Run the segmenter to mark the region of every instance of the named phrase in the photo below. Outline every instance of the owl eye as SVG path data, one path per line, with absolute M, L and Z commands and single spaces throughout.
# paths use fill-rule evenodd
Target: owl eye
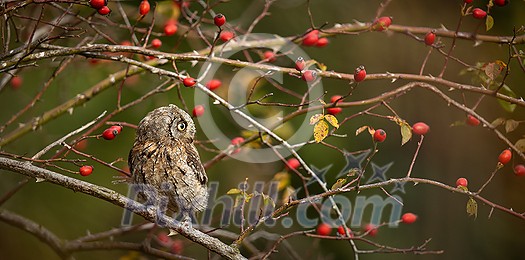
M 179 131 L 183 131 L 185 130 L 187 126 L 186 122 L 182 121 L 178 123 L 177 128 Z

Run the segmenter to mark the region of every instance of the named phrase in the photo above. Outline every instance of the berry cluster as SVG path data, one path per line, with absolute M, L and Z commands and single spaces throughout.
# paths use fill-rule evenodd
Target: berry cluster
M 102 15 L 107 15 L 112 12 L 111 11 L 109 7 L 107 6 L 108 2 L 107 0 L 90 0 L 89 3 L 92 8 L 96 9 L 99 14 Z

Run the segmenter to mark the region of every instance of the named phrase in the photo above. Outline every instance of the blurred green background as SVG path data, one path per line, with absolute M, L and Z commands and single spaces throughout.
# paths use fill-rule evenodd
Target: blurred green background
M 404 248 L 420 245 L 427 239 L 433 238 L 426 248 L 433 250 L 446 250 L 442 255 L 380 254 L 363 255 L 361 259 L 522 259 L 522 235 L 525 231 L 525 222 L 496 210 L 488 218 L 491 208 L 479 202 L 478 219 L 466 216 L 465 207 L 468 198 L 433 186 L 406 184 L 403 212 L 414 212 L 420 217 L 416 223 L 395 228 L 382 228 L 373 240 L 386 245 Z M 464 120 L 465 114 L 446 103 L 436 95 L 423 89 L 416 89 L 389 103 L 401 117 L 411 124 L 422 120 L 432 127 L 425 140 L 411 176 L 433 179 L 453 186 L 457 177 L 466 177 L 472 190 L 481 186 L 496 166 L 497 156 L 507 146 L 485 127 L 450 126 L 453 122 Z M 103 201 L 50 184 L 31 182 L 1 206 L 40 223 L 62 238 L 69 239 L 119 226 L 123 210 Z M 365 65 L 368 73 L 418 73 L 429 47 L 403 34 L 371 32 L 358 35 L 339 35 L 330 39 L 330 44 L 323 48 L 303 48 L 312 58 L 327 65 L 329 70 L 350 73 L 359 65 Z M 394 162 L 387 174 L 388 178 L 405 176 L 417 145 L 416 138 L 401 148 L 398 126 L 390 121 L 369 116 L 361 116 L 346 123 L 336 133 L 349 135 L 344 138 L 330 137 L 325 141 L 349 152 L 371 148 L 371 142 L 365 135 L 354 137 L 355 130 L 363 124 L 385 129 L 389 135 L 372 162 L 380 166 Z M 85 104 L 2 148 L 8 152 L 31 156 L 51 142 L 91 120 L 105 110 L 115 110 L 118 83 Z M 85 58 L 77 57 L 69 68 L 58 77 L 36 106 L 18 122 L 24 122 L 60 104 L 125 66 L 112 63 L 90 64 Z M 461 0 L 437 1 L 407 1 L 397 0 L 390 3 L 382 15 L 394 16 L 394 24 L 455 29 L 460 15 Z M 310 25 L 305 0 L 276 1 L 269 13 L 255 28 L 254 32 L 289 36 L 302 34 Z M 320 25 L 326 22 L 329 28 L 337 23 L 367 22 L 372 20 L 381 1 L 360 1 L 312 0 L 311 7 L 314 23 Z M 25 80 L 19 89 L 6 88 L 0 95 L 0 122 L 5 122 L 32 99 L 52 73 L 58 61 L 45 61 L 35 68 L 29 67 L 18 73 Z M 211 181 L 220 181 L 219 195 L 248 178 L 250 183 L 260 180 L 268 181 L 283 168 L 283 163 L 251 164 L 227 158 L 206 171 Z M 31 235 L 0 222 L 0 253 L 2 259 L 58 259 L 57 255 L 47 246 Z M 511 165 L 506 165 L 482 193 L 490 200 L 519 212 L 524 212 L 525 178 L 514 176 Z M 287 240 L 301 257 L 324 259 L 353 259 L 352 251 L 347 242 L 312 239 L 300 236 Z M 134 129 L 127 128 L 113 141 L 90 139 L 84 151 L 108 162 L 123 158 L 114 164 L 123 169 L 134 138 Z M 485 42 L 477 47 L 472 41 L 459 40 L 452 55 L 469 64 L 508 59 L 508 47 Z M 326 146 L 311 144 L 298 151 L 308 163 L 318 168 L 333 165 L 326 177 L 328 184 L 335 182 L 336 174 L 345 164 L 344 156 Z M 525 1 L 514 1 L 505 7 L 492 9 L 495 25 L 488 35 L 512 35 L 513 27 L 519 28 L 525 24 Z M 228 21 L 246 28 L 261 11 L 263 1 L 231 1 L 217 6 L 214 10 L 225 14 Z M 176 90 L 170 90 L 119 114 L 111 120 L 137 124 L 146 113 L 157 107 L 171 103 L 181 105 Z M 134 100 L 161 82 L 158 76 L 145 73 L 134 77 L 124 85 L 123 103 Z M 348 100 L 352 101 L 369 98 L 407 83 L 403 81 L 378 80 L 363 82 Z M 514 113 L 507 113 L 492 97 L 486 97 L 476 111 L 490 122 L 499 117 L 523 120 L 525 113 L 519 106 Z M 127 194 L 126 184 L 113 184 L 120 174 L 92 161 L 96 171 L 84 180 Z M 525 75 L 514 59 L 511 64 L 511 73 L 506 82 L 518 96 L 525 96 Z M 128 254 L 124 251 L 93 251 L 74 254 L 79 259 L 115 259 Z M 464 67 L 450 60 L 444 78 L 461 83 L 471 83 L 470 75 L 459 75 Z M 185 52 L 204 46 L 193 40 L 189 45 L 186 41 L 176 50 L 172 49 L 178 37 L 163 37 L 163 51 Z M 323 84 L 328 97 L 336 94 L 343 95 L 348 91 L 348 81 L 324 79 Z M 1 170 L 0 194 L 7 192 L 25 177 Z M 423 74 L 439 75 L 445 58 L 433 51 Z M 201 259 L 207 255 L 203 248 L 181 237 L 184 244 L 184 255 Z M 222 129 L 231 137 L 240 135 L 240 129 L 229 120 L 222 120 Z M 479 25 L 479 21 L 465 17 L 460 31 L 471 32 Z M 105 27 L 105 31 L 120 40 L 129 39 L 129 32 Z M 285 230 L 279 224 L 267 231 L 284 234 L 303 229 L 297 225 Z M 505 135 L 512 141 L 521 138 L 524 132 L 521 124 L 517 130 Z M 139 242 L 147 234 L 143 232 L 117 239 Z M 337 116 L 340 120 L 364 108 L 347 108 Z M 225 81 L 236 71 L 222 67 L 218 75 Z M 472 107 L 479 96 L 465 92 L 466 105 Z M 187 69 L 190 74 L 197 74 L 200 68 L 181 63 L 178 69 Z M 285 77 L 284 88 L 302 84 L 300 80 Z M 192 91 L 181 89 L 189 107 L 193 107 Z M 214 153 L 199 148 L 203 162 L 213 158 Z M 272 258 L 288 258 L 287 250 L 281 248 Z M 267 246 L 267 241 L 261 238 L 254 243 L 263 251 Z M 463 103 L 462 92 L 445 92 Z M 441 39 L 447 52 L 452 39 Z M 292 184 L 299 188 L 300 180 L 292 174 Z M 474 5 L 483 8 L 487 1 L 475 0 Z M 278 60 L 277 65 L 292 66 L 290 61 Z M 73 47 L 76 39 L 59 42 Z M 226 97 L 227 85 L 216 92 Z M 384 195 L 379 189 L 362 193 Z M 386 109 L 380 108 L 373 112 L 390 115 Z M 120 22 L 120 16 L 116 13 L 108 18 Z M 132 13 L 136 6 L 129 4 L 124 7 Z M 513 164 L 524 163 L 520 158 L 514 158 Z M 354 202 L 354 193 L 344 195 Z M 71 170 L 77 170 L 73 165 L 62 165 Z M 268 83 L 262 90 L 273 91 Z M 207 138 L 198 132 L 198 141 Z M 237 227 L 225 227 L 237 233 Z M 139 223 L 143 219 L 135 217 L 134 222 Z M 483 23 L 478 32 L 484 34 Z M 213 112 L 225 112 L 222 107 Z M 160 23 L 154 30 L 161 31 Z M 383 221 L 389 220 L 385 212 Z M 369 247 L 358 242 L 363 249 Z

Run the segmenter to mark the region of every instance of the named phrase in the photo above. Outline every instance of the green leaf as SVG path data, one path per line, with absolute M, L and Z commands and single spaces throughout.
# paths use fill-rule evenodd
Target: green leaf
M 494 20 L 492 16 L 491 15 L 487 15 L 486 20 L 486 31 L 488 31 L 492 28 L 494 24 Z
M 227 193 L 229 195 L 240 194 L 242 191 L 236 188 L 234 188 L 230 189 Z
M 409 141 L 411 139 L 412 135 L 412 131 L 411 127 L 408 123 L 404 122 L 401 124 L 400 125 L 400 129 L 402 138 L 401 145 L 403 145 Z
M 339 126 L 338 121 L 336 117 L 330 114 L 325 115 L 324 117 L 333 127 L 338 128 L 339 128 Z
M 328 134 L 328 124 L 323 120 L 317 123 L 314 128 L 314 138 L 317 143 L 318 143 L 325 139 Z
M 333 185 L 332 184 L 331 190 L 335 190 L 340 188 L 345 184 L 347 180 L 343 178 L 338 179 Z
M 474 215 L 475 218 L 477 218 L 477 213 L 478 207 L 477 203 L 473 198 L 469 198 L 469 199 L 466 206 L 466 210 L 468 215 L 470 216 Z
M 498 100 L 499 104 L 508 112 L 512 113 L 515 109 L 516 108 L 516 104 L 512 104 L 506 101 L 499 99 Z M 500 91 L 500 93 L 511 97 L 516 98 L 516 94 L 506 85 L 503 85 L 503 86 Z
M 510 119 L 506 121 L 505 125 L 505 129 L 507 133 L 514 131 L 517 127 L 518 127 L 519 123 L 520 122 Z

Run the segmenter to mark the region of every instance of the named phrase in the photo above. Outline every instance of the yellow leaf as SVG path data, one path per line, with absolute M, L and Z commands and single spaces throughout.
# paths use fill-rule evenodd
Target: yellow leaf
M 469 199 L 466 206 L 466 210 L 469 216 L 475 215 L 474 216 L 476 219 L 477 217 L 477 212 L 478 208 L 477 203 L 473 198 L 469 198 Z
M 239 194 L 242 192 L 242 191 L 236 188 L 234 188 L 230 189 L 227 193 L 228 195 Z
M 359 127 L 356 131 L 356 136 L 363 132 L 364 131 L 370 128 L 368 127 L 370 126 L 361 126 L 363 127 Z
M 331 190 L 335 190 L 340 188 L 345 184 L 347 180 L 343 178 L 338 179 L 333 185 L 332 184 Z
M 412 129 L 410 125 L 408 123 L 404 122 L 400 125 L 400 128 L 402 139 L 401 145 L 403 145 L 409 141 L 411 139 L 412 135 Z
M 279 172 L 274 175 L 273 180 L 278 182 L 278 191 L 281 191 L 290 185 L 290 174 L 289 176 L 288 172 Z
M 321 142 L 328 134 L 328 124 L 323 120 L 321 121 L 319 121 L 314 127 L 314 138 L 317 143 Z
M 324 115 L 322 114 L 317 114 L 313 115 L 310 119 L 310 125 L 313 125 L 320 121 L 320 120 L 324 118 Z
M 486 31 L 488 31 L 492 28 L 494 24 L 494 20 L 492 16 L 491 15 L 487 15 L 486 20 Z
M 324 117 L 333 127 L 338 128 L 339 126 L 338 121 L 336 117 L 330 114 L 325 115 Z
M 289 201 L 291 196 L 295 193 L 295 189 L 293 187 L 289 186 L 284 190 L 281 202 L 284 204 L 288 202 Z

